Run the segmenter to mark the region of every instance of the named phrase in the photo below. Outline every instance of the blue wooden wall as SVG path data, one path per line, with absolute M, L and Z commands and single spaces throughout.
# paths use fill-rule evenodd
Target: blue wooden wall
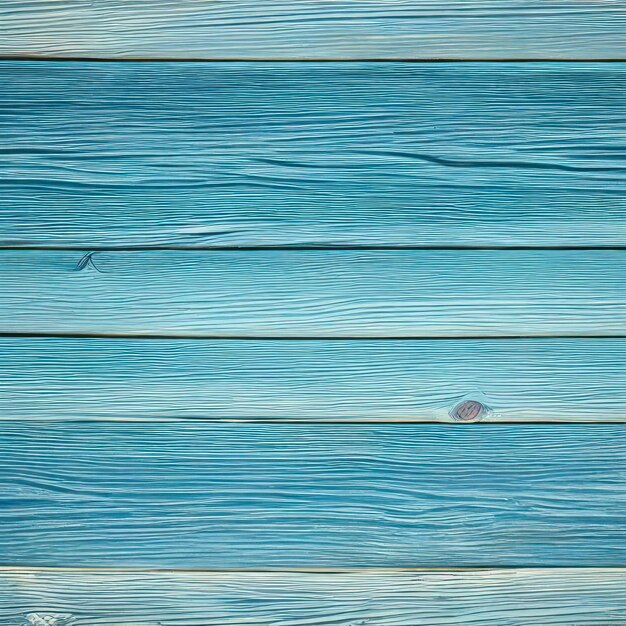
M 0 4 L 0 596 L 0 624 L 11 626 L 551 626 L 626 624 L 626 38 L 626 2 L 463 0 L 300 1 L 8 0 Z

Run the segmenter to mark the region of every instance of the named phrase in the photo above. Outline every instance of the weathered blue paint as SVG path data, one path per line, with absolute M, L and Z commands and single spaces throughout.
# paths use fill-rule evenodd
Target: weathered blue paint
M 0 552 L 4 565 L 149 567 L 156 568 L 424 567 L 439 566 L 621 566 L 626 560 L 626 425 L 463 425 L 269 425 L 247 424 L 28 423 L 5 422 L 0 425 L 0 458 L 2 525 Z
M 173 572 L 75 571 L 24 568 L 20 569 L 0 569 L 0 619 L 2 623 L 44 626 L 93 626 L 97 625 L 168 626 L 311 626 L 449 626 L 456 623 L 465 626 L 572 626 L 574 619 L 589 626 L 611 623 L 621 624 L 626 618 L 626 570 L 577 569 L 543 570 L 401 571 L 333 573 L 269 572 Z
M 0 254 L 0 328 L 4 331 L 28 333 L 72 333 L 214 337 L 460 337 L 493 336 L 626 335 L 626 250 L 503 250 L 285 251 L 103 251 L 87 257 L 80 251 L 2 250 Z
M 409 0 L 276 0 L 264 3 L 257 0 L 230 0 L 226 2 L 179 0 L 173 2 L 137 0 L 76 0 L 61 2 L 46 0 L 2 0 L 0 15 L 3 31 L 0 54 L 129 58 L 225 58 L 349 59 L 370 58 L 457 59 L 556 58 L 561 59 L 626 58 L 626 45 L 623 34 L 626 27 L 625 7 L 623 1 L 597 2 L 590 0 L 518 0 L 514 3 L 503 0 L 459 0 L 420 2 Z
M 626 64 L 476 63 L 451 64 L 353 63 L 2 63 L 0 101 L 3 167 L 0 243 L 13 246 L 86 247 L 157 245 L 186 247 L 315 245 L 330 246 L 567 246 L 622 245 L 626 238 L 624 137 L 626 133 Z
M 0 126 L 4 139 L 0 246 L 74 249 L 0 251 L 0 333 L 216 337 L 211 340 L 1 337 L 0 357 L 6 375 L 0 386 L 0 622 L 38 626 L 114 624 L 399 626 L 600 624 L 625 619 L 624 570 L 602 569 L 626 564 L 626 424 L 438 425 L 154 423 L 161 419 L 316 421 L 625 421 L 625 339 L 592 339 L 597 335 L 626 335 L 625 250 L 589 250 L 593 247 L 623 247 L 626 233 L 624 144 L 626 68 L 617 63 L 350 63 L 125 64 L 1 62 Z M 626 59 L 624 6 L 587 2 L 450 3 L 426 6 L 405 0 L 317 2 L 182 2 L 8 0 L 0 6 L 0 55 L 233 59 Z M 584 250 L 238 251 L 127 251 L 139 246 L 187 248 L 286 247 L 576 247 Z M 225 568 L 426 568 L 476 565 L 525 569 L 478 571 L 225 572 Z M 122 572 L 126 566 L 188 570 Z M 386 341 L 330 341 L 323 338 L 382 338 Z M 245 337 L 316 339 L 309 341 L 252 340 Z
M 318 341 L 195 340 L 1 337 L 0 360 L 4 376 L 0 396 L 0 419 L 35 420 L 152 420 L 157 419 L 323 421 L 426 421 L 451 422 L 450 411 L 463 400 L 477 400 L 490 407 L 482 421 L 626 422 L 626 339 L 581 339 Z

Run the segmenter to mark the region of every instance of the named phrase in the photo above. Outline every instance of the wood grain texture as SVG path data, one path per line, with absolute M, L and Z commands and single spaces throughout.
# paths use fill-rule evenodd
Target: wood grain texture
M 109 58 L 334 59 L 384 58 L 389 59 L 450 59 L 553 58 L 557 59 L 626 58 L 626 46 L 623 35 L 626 24 L 626 8 L 621 0 L 605 2 L 557 0 L 548 3 L 537 0 L 520 0 L 514 3 L 501 0 L 462 0 L 419 2 L 407 0 L 297 0 L 275 0 L 269 3 L 247 0 L 212 2 L 208 0 L 178 0 L 174 3 L 155 0 L 70 0 L 61 3 L 49 0 L 3 0 L 0 17 L 3 27 L 0 54 Z
M 0 550 L 3 565 L 186 568 L 448 567 L 455 566 L 519 567 L 570 566 L 622 567 L 626 561 L 626 425 L 517 425 L 491 424 L 445 427 L 440 424 L 401 425 L 151 424 L 92 422 L 33 423 L 3 422 L 0 426 L 0 459 L 2 526 Z
M 0 342 L 0 420 L 158 420 L 163 419 L 321 421 L 452 421 L 450 411 L 465 399 L 478 400 L 491 408 L 481 420 L 499 422 L 566 422 L 626 422 L 626 340 L 604 339 L 445 340 L 354 341 L 152 340 L 1 337 Z
M 291 246 L 622 246 L 626 238 L 625 154 L 626 116 L 626 67 L 622 64 L 499 63 L 427 64 L 385 63 L 95 63 L 0 62 L 0 129 L 4 137 L 0 218 L 0 244 L 7 246 L 80 247 L 176 246 L 181 247 Z M 611 13 L 606 3 L 597 9 Z
M 5 568 L 0 571 L 0 624 L 44 626 L 37 619 L 49 618 L 51 626 L 104 626 L 127 624 L 134 626 L 239 626 L 246 624 L 257 626 L 447 626 L 459 624 L 466 626 L 554 626 L 623 624 L 626 620 L 626 571 L 594 569 L 527 570 L 419 571 L 333 573 L 173 572 L 111 572 Z
M 141 336 L 242 337 L 406 337 L 556 336 L 563 335 L 591 336 L 626 335 L 626 250 L 554 251 L 485 250 L 303 251 L 114 251 L 85 256 L 79 251 L 1 250 L 0 255 L 0 331 L 24 333 L 80 333 Z

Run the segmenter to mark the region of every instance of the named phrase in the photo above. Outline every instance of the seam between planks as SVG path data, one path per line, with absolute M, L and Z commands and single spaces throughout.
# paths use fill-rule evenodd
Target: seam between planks
M 626 332 L 619 334 L 590 333 L 584 334 L 547 334 L 499 335 L 453 335 L 419 336 L 405 335 L 365 336 L 357 335 L 353 336 L 343 335 L 334 336 L 330 335 L 310 336 L 224 335 L 226 334 L 214 335 L 208 334 L 204 335 L 164 334 L 100 333 L 92 333 L 61 331 L 23 332 L 0 331 L 0 337 L 29 338 L 41 338 L 46 337 L 69 338 L 135 339 L 152 340 L 156 339 L 171 340 L 179 340 L 214 341 L 219 340 L 242 341 L 390 341 L 479 341 L 541 339 L 578 339 L 582 340 L 603 339 L 626 339 Z
M 101 422 L 122 423 L 140 423 L 144 424 L 161 423 L 178 424 L 203 422 L 207 424 L 242 424 L 300 426 L 343 425 L 369 427 L 378 425 L 409 426 L 434 425 L 451 427 L 460 426 L 475 427 L 479 425 L 488 426 L 506 425 L 511 426 L 532 426 L 549 425 L 553 427 L 578 425 L 587 427 L 592 426 L 623 426 L 626 422 L 626 416 L 623 421 L 595 419 L 591 421 L 574 421 L 562 419 L 548 420 L 516 420 L 498 419 L 498 421 L 448 421 L 431 419 L 373 418 L 369 420 L 331 419 L 318 420 L 311 418 L 304 419 L 274 418 L 218 418 L 199 416 L 185 416 L 180 418 L 164 417 L 101 417 L 85 418 L 37 417 L 33 424 L 71 423 L 75 425 Z M 3 423 L 30 422 L 29 418 L 17 417 L 19 418 L 0 418 L 0 428 Z
M 292 567 L 282 568 L 153 568 L 131 567 L 69 567 L 17 565 L 0 565 L 0 575 L 26 569 L 42 573 L 51 572 L 102 573 L 219 573 L 230 574 L 245 573 L 249 574 L 260 573 L 339 574 L 387 574 L 408 572 L 412 573 L 451 572 L 535 571 L 540 572 L 561 571 L 573 572 L 608 571 L 626 573 L 626 566 L 545 566 L 541 567 L 533 566 L 467 566 L 407 567 L 379 567 L 345 568 L 296 568 Z
M 411 246 L 403 245 L 318 245 L 314 246 L 288 245 L 265 245 L 252 246 L 227 245 L 216 246 L 208 244 L 200 245 L 149 245 L 127 246 L 92 246 L 40 245 L 36 246 L 28 245 L 0 245 L 0 251 L 38 251 L 97 252 L 171 251 L 207 252 L 222 251 L 248 252 L 261 251 L 268 252 L 329 251 L 453 251 L 457 250 L 480 251 L 589 251 L 626 251 L 626 246 L 610 245 L 557 245 L 553 246 L 537 245 L 424 245 Z
M 381 57 L 359 58 L 300 58 L 296 57 L 290 58 L 255 57 L 221 58 L 205 57 L 189 58 L 167 57 L 109 57 L 73 56 L 17 55 L 0 55 L 0 61 L 13 61 L 74 62 L 123 63 L 154 63 L 165 62 L 188 63 L 239 63 L 244 62 L 269 63 L 391 63 L 431 64 L 438 63 L 563 63 L 626 63 L 626 57 L 588 58 L 555 58 L 551 57 L 531 58 L 527 57 L 511 58 L 474 58 L 470 57 L 448 58 L 439 57 L 425 58 L 389 58 Z

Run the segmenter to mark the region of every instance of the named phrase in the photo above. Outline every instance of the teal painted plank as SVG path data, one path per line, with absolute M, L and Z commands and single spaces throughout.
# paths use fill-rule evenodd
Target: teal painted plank
M 408 0 L 310 0 L 261 2 L 249 0 L 214 2 L 207 0 L 178 0 L 174 3 L 155 0 L 73 0 L 60 3 L 49 0 L 4 0 L 0 11 L 3 33 L 0 54 L 112 58 L 335 59 L 383 58 L 388 59 L 449 59 L 554 58 L 559 59 L 626 58 L 626 45 L 623 35 L 626 24 L 626 8 L 623 1 L 603 2 L 564 0 L 543 1 L 465 0 L 415 2 Z
M 466 626 L 543 626 L 580 624 L 599 626 L 626 622 L 626 571 L 601 569 L 430 571 L 379 571 L 342 573 L 264 572 L 114 572 L 52 570 L 27 568 L 11 569 L 0 569 L 0 619 L 3 623 L 30 626 L 106 626 L 128 624 L 134 626 L 241 626 L 246 623 L 255 626 L 446 626 L 462 624 Z
M 0 549 L 3 565 L 175 568 L 264 568 L 485 566 L 489 567 L 554 566 L 621 567 L 626 561 L 626 427 L 622 425 L 519 425 L 491 424 L 445 427 L 440 424 L 400 425 L 275 425 L 241 424 L 31 423 L 3 422 L 0 426 L 0 459 L 2 527 Z
M 152 340 L 1 337 L 0 358 L 4 379 L 0 381 L 0 420 L 144 420 L 165 419 L 319 421 L 453 421 L 449 414 L 460 402 L 476 400 L 490 408 L 477 419 L 498 422 L 563 422 L 626 421 L 626 340 L 604 339 L 442 340 L 356 341 Z
M 248 337 L 468 337 L 493 336 L 626 335 L 626 250 L 527 250 L 261 251 L 108 251 L 86 256 L 81 251 L 1 250 L 0 255 L 0 331 L 24 333 L 84 333 L 139 336 Z
M 381 63 L 29 63 L 0 62 L 0 130 L 4 136 L 0 244 L 7 246 L 80 247 L 174 246 L 178 247 L 295 246 L 622 246 L 626 238 L 626 164 L 623 138 L 626 134 L 626 67 L 622 64 L 497 63 L 431 64 Z

